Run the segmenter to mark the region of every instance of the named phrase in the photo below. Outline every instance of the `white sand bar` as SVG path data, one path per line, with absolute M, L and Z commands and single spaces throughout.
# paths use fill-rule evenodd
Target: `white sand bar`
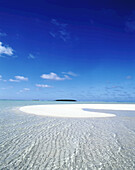
M 21 111 L 31 114 L 46 116 L 55 117 L 63 117 L 76 118 L 80 118 L 97 117 L 113 117 L 117 115 L 113 114 L 97 112 L 94 112 L 82 110 L 85 109 L 95 109 L 112 110 L 124 110 L 135 111 L 135 104 L 55 104 L 53 105 L 39 105 L 25 106 L 20 108 Z
M 113 117 L 117 115 L 113 114 L 106 113 L 86 111 L 82 109 L 95 109 L 112 110 L 130 110 L 128 111 L 134 110 L 135 112 L 135 104 L 55 104 L 53 105 L 39 105 L 25 106 L 20 108 L 21 111 L 31 114 L 46 116 L 55 117 L 68 117 L 73 118 L 77 117 L 79 118 L 96 117 Z

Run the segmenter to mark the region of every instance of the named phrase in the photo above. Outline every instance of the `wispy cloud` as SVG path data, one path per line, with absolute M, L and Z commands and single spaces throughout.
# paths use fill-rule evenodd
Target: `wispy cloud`
M 60 77 L 55 73 L 51 72 L 50 74 L 43 74 L 42 73 L 41 78 L 51 80 L 55 80 L 62 81 L 60 80 L 70 79 L 70 77 L 66 75 L 63 76 L 65 77 Z
M 31 53 L 28 55 L 28 59 L 35 59 L 36 57 L 32 54 Z
M 1 88 L 2 90 L 6 90 L 8 88 Z
M 7 82 L 7 80 L 3 80 L 3 82 Z
M 131 15 L 130 15 L 128 19 L 125 23 L 126 29 L 126 31 L 130 32 L 134 32 L 135 30 L 135 11 L 133 11 Z
M 53 24 L 57 26 L 60 26 L 60 24 L 56 19 L 52 19 L 51 22 Z
M 7 34 L 3 32 L 0 32 L 0 35 L 1 37 L 4 36 L 2 37 L 7 36 Z
M 54 39 L 56 36 L 56 34 L 52 32 L 49 32 L 49 33 Z
M 44 84 L 36 84 L 36 87 L 47 88 L 52 88 L 52 86 Z
M 70 33 L 67 28 L 68 24 L 61 23 L 56 20 L 57 19 L 52 19 L 51 22 L 53 25 L 52 31 L 49 32 L 50 35 L 54 38 L 59 38 L 63 40 L 65 42 L 70 39 L 71 39 Z
M 20 81 L 28 81 L 28 78 L 23 76 L 15 76 L 16 79 Z
M 5 57 L 5 55 L 12 56 L 13 55 L 13 51 L 15 51 L 10 47 L 6 46 L 5 47 L 1 41 L 0 43 L 0 57 Z
M 25 91 L 29 91 L 31 89 L 29 88 L 24 88 Z
M 70 39 L 70 33 L 65 30 L 61 30 L 59 31 L 60 35 L 60 37 L 63 41 L 67 42 L 66 41 Z
M 2 75 L 0 75 L 0 80 L 2 80 Z
M 125 88 L 123 86 L 119 85 L 112 85 L 114 86 L 109 86 L 108 88 L 108 86 L 104 88 L 108 91 L 108 90 L 111 91 L 121 91 Z
M 18 91 L 17 94 L 24 93 L 22 92 L 30 91 L 30 89 L 28 88 L 24 88 L 20 90 L 19 89 L 19 93 Z
M 135 21 L 127 21 L 126 24 L 126 31 L 133 32 L 135 31 Z
M 123 86 L 122 86 L 115 85 L 111 87 L 114 88 L 117 89 L 115 88 L 123 89 Z
M 0 89 L 4 90 L 7 90 L 13 88 L 13 86 L 8 86 L 10 87 L 3 87 Z
M 18 94 L 23 92 L 23 90 L 19 90 Z
M 72 79 L 67 75 L 64 75 L 64 78 L 70 80 Z
M 68 74 L 68 75 L 76 77 L 78 75 L 75 73 L 70 71 L 68 72 L 62 72 L 62 74 Z
M 128 79 L 128 80 L 133 78 L 131 77 L 133 76 L 128 75 L 127 77 L 126 75 L 126 79 Z

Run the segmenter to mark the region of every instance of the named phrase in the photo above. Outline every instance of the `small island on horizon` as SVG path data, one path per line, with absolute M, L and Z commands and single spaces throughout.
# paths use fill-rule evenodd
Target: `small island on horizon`
M 76 102 L 78 100 L 70 99 L 57 99 L 54 101 L 67 101 Z

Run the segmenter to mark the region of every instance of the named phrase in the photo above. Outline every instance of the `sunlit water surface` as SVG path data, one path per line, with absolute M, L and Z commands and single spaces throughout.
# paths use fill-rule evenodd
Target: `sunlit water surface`
M 44 104 L 53 104 L 57 102 L 23 101 L 0 101 L 0 170 L 52 170 L 102 170 L 134 170 L 135 168 L 135 111 L 105 111 L 108 113 L 112 113 L 116 114 L 116 117 L 106 118 L 88 118 L 82 119 L 58 118 L 39 116 L 34 115 L 30 114 L 26 114 L 18 110 L 19 107 L 27 105 Z M 99 112 L 98 109 L 94 111 Z

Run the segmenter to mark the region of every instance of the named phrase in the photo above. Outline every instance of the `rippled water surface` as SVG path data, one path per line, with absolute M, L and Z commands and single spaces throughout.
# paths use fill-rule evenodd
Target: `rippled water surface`
M 108 113 L 112 113 L 116 114 L 116 117 L 106 118 L 88 118 L 82 119 L 58 118 L 46 117 L 26 114 L 18 110 L 19 106 L 38 104 L 52 104 L 48 102 L 20 101 L 0 101 L 0 170 L 72 170 L 103 170 L 101 169 L 110 170 L 135 170 L 135 111 L 107 111 Z M 97 112 L 99 110 L 94 110 Z

